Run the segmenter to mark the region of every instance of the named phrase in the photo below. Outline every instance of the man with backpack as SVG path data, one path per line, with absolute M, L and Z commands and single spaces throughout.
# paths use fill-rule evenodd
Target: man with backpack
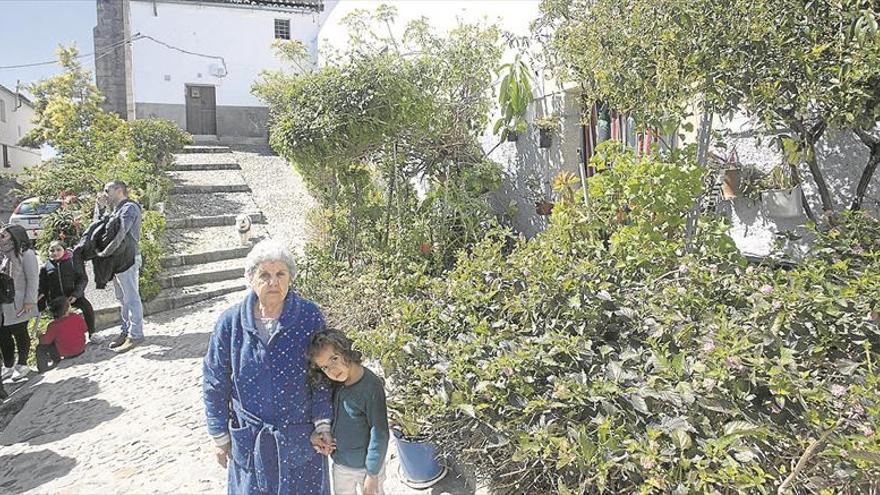
M 142 258 L 138 248 L 142 218 L 140 205 L 128 198 L 127 185 L 121 179 L 106 183 L 103 193 L 98 194 L 94 220 L 98 220 L 104 215 L 118 218 L 121 225 L 114 238 L 104 249 L 97 253 L 98 257 L 105 258 L 113 256 L 125 242 L 127 235 L 133 240 L 135 257 L 133 265 L 125 271 L 115 274 L 113 280 L 116 297 L 121 306 L 121 333 L 109 343 L 109 347 L 116 352 L 126 352 L 141 343 L 144 339 L 143 328 L 143 308 L 139 293 L 139 272 L 142 262 Z

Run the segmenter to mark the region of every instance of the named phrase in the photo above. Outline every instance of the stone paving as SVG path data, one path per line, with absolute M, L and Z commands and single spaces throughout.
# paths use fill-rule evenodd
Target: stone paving
M 214 461 L 212 444 L 207 436 L 201 397 L 201 363 L 213 325 L 220 313 L 243 296 L 240 291 L 146 318 L 146 343 L 125 354 L 115 355 L 102 344 L 90 344 L 85 353 L 42 376 L 33 374 L 26 383 L 7 388 L 12 395 L 0 408 L 0 470 L 0 494 L 39 493 L 88 494 L 119 493 L 225 493 L 225 471 Z M 213 155 L 216 164 L 238 159 L 242 163 L 243 173 L 267 219 L 269 232 L 300 248 L 305 241 L 305 214 L 314 203 L 304 190 L 301 180 L 284 161 L 260 151 Z M 431 489 L 419 491 L 404 486 L 397 475 L 396 449 L 392 443 L 389 453 L 385 490 L 389 495 L 442 494 L 470 494 L 475 492 L 452 474 Z M 117 333 L 118 326 L 99 333 L 105 341 Z M 186 163 L 198 163 L 198 159 L 189 155 Z

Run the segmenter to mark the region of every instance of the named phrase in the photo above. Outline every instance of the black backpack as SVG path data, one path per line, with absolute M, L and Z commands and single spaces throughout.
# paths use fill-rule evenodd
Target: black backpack
M 1 272 L 0 273 L 0 304 L 12 304 L 14 301 L 14 296 L 15 292 L 14 285 L 14 281 L 12 277 Z

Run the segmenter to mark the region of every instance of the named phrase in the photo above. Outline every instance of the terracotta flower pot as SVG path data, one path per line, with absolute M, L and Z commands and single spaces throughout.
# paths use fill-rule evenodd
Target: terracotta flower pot
M 535 204 L 537 214 L 543 216 L 547 216 L 551 214 L 554 207 L 554 203 L 547 201 L 540 201 Z
M 731 168 L 725 170 L 722 177 L 721 189 L 724 199 L 733 199 L 738 197 L 740 193 L 741 179 L 741 169 Z

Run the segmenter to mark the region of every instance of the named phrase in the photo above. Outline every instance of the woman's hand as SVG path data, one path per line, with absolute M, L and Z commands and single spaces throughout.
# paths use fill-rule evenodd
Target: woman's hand
M 330 455 L 336 448 L 335 442 L 330 432 L 325 431 L 323 432 L 313 432 L 310 437 L 310 441 L 315 449 L 316 452 L 323 455 Z
M 215 446 L 215 454 L 218 462 L 224 469 L 227 468 L 228 460 L 231 446 L 231 442 L 230 442 L 222 446 Z
M 363 487 L 363 495 L 377 495 L 379 486 L 378 476 L 370 475 L 368 474 L 365 479 Z
M 35 306 L 34 304 L 30 303 L 24 303 L 21 310 L 17 312 L 17 316 L 21 316 L 25 314 L 29 313 L 34 310 Z

